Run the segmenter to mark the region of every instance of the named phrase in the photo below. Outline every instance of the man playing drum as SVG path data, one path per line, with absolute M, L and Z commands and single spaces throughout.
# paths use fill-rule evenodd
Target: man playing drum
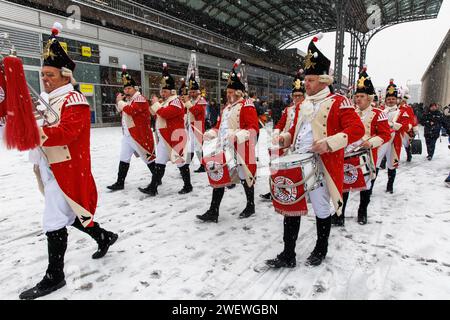
M 204 135 L 204 140 L 208 141 L 218 138 L 218 148 L 232 154 L 237 165 L 234 169 L 229 167 L 230 171 L 236 170 L 244 188 L 247 202 L 246 207 L 239 215 L 240 218 L 247 218 L 255 213 L 254 196 L 254 185 L 256 178 L 256 168 L 257 170 L 255 150 L 259 128 L 256 110 L 251 99 L 244 99 L 245 87 L 235 70 L 240 65 L 240 58 L 235 63 L 228 79 L 227 90 L 227 100 L 229 103 L 223 110 L 218 122 L 215 128 L 207 131 Z M 203 221 L 214 222 L 218 223 L 219 207 L 226 188 L 222 185 L 216 187 L 214 186 L 210 208 L 202 215 L 197 215 L 197 218 Z M 206 166 L 206 170 L 209 176 L 214 173 Z
M 344 186 L 342 214 L 338 216 L 334 213 L 332 220 L 332 225 L 344 226 L 345 217 L 344 219 L 346 205 L 349 195 L 349 191 L 356 191 L 360 190 L 360 203 L 358 211 L 358 223 L 363 224 L 367 224 L 367 210 L 376 176 L 374 169 L 377 159 L 377 153 L 378 147 L 390 140 L 390 128 L 386 117 L 382 110 L 371 106 L 373 98 L 376 94 L 371 80 L 366 71 L 365 66 L 358 78 L 356 93 L 354 97 L 355 103 L 357 107 L 356 111 L 365 127 L 365 134 L 362 139 L 350 145 L 346 149 L 346 153 L 361 149 L 365 151 L 353 157 L 346 157 L 344 161 Z M 365 166 L 369 169 L 366 175 L 363 174 Z M 351 162 L 354 157 L 356 161 L 356 164 Z M 363 168 L 356 168 L 362 164 Z
M 295 114 L 300 105 L 304 100 L 305 89 L 302 77 L 303 69 L 300 69 L 297 73 L 292 84 L 292 91 L 291 96 L 293 100 L 291 104 L 283 110 L 281 118 L 275 126 L 275 128 L 272 134 L 272 140 L 277 137 L 282 133 L 287 132 L 291 126 Z M 260 197 L 266 200 L 271 200 L 271 193 L 269 192 L 265 194 L 261 194 Z
M 354 108 L 348 99 L 341 95 L 331 93 L 329 86 L 333 83 L 333 79 L 329 74 L 330 62 L 314 44 L 321 38 L 320 34 L 310 42 L 305 60 L 305 83 L 306 97 L 295 117 L 293 124 L 288 132 L 280 134 L 274 141 L 282 147 L 289 147 L 292 152 L 302 154 L 311 152 L 319 155 L 319 169 L 324 176 L 322 183 L 315 189 L 308 194 L 316 216 L 317 236 L 317 241 L 314 249 L 307 259 L 307 265 L 317 266 L 321 264 L 327 253 L 329 235 L 331 227 L 330 197 L 337 213 L 341 214 L 343 202 L 342 198 L 344 149 L 348 144 L 356 141 L 364 135 L 364 127 Z M 284 216 L 284 251 L 275 258 L 265 261 L 267 265 L 274 268 L 287 267 L 291 268 L 296 266 L 295 247 L 300 225 L 300 216 Z

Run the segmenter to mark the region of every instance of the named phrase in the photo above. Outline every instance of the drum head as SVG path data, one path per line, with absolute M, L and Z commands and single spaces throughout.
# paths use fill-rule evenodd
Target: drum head
M 301 163 L 303 162 L 312 160 L 315 154 L 311 153 L 299 154 L 294 153 L 292 154 L 285 155 L 273 160 L 272 164 L 276 166 L 279 165 L 297 163 Z

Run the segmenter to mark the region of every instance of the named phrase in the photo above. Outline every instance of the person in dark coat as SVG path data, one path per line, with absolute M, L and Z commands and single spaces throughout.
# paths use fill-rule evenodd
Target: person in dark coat
M 444 127 L 448 130 L 448 125 L 442 112 L 438 109 L 438 105 L 436 103 L 432 103 L 429 107 L 428 112 L 423 116 L 424 133 L 427 149 L 428 155 L 426 159 L 431 160 L 434 154 L 436 141 L 439 137 L 441 133 L 441 128 Z
M 282 112 L 284 108 L 283 103 L 280 99 L 278 99 L 274 101 L 272 105 L 272 112 L 273 126 L 275 127 L 277 123 L 281 118 Z
M 209 111 L 207 119 L 211 128 L 215 127 L 216 124 L 219 116 L 220 114 L 220 107 L 216 100 L 212 100 L 210 103 L 209 107 Z

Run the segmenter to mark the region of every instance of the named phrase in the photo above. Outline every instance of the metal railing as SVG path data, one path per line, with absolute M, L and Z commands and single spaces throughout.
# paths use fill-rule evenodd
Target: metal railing
M 184 36 L 191 39 L 232 52 L 242 52 L 242 47 L 240 43 L 217 33 L 202 28 L 177 18 L 131 1 L 115 0 L 102 1 L 96 0 L 72 0 L 72 2 L 87 6 L 113 14 L 123 16 L 125 13 L 127 18 L 131 18 L 140 22 L 165 31 Z

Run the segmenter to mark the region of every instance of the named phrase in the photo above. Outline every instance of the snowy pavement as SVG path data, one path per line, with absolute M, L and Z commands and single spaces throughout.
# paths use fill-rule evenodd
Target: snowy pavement
M 222 204 L 218 224 L 207 224 L 196 220 L 195 215 L 204 213 L 209 207 L 211 192 L 205 173 L 192 173 L 194 193 L 180 196 L 176 193 L 183 186 L 177 167 L 169 164 L 157 198 L 148 198 L 136 189 L 149 183 L 151 174 L 140 159 L 133 158 L 124 191 L 112 193 L 105 188 L 116 180 L 121 136 L 121 128 L 92 128 L 92 144 L 93 174 L 100 192 L 96 219 L 105 228 L 119 233 L 119 239 L 104 258 L 92 261 L 91 254 L 97 249 L 94 241 L 74 228 L 70 228 L 65 270 L 68 285 L 43 299 L 343 299 L 450 299 L 450 191 L 443 182 L 450 170 L 450 152 L 445 138 L 437 142 L 435 158 L 431 162 L 427 161 L 424 141 L 424 154 L 414 156 L 412 163 L 406 163 L 403 153 L 392 195 L 384 193 L 387 179 L 386 170 L 380 171 L 369 207 L 369 223 L 363 227 L 356 223 L 359 194 L 351 194 L 347 208 L 346 227 L 332 228 L 328 255 L 323 264 L 316 268 L 303 266 L 315 243 L 315 219 L 313 213 L 302 219 L 297 248 L 297 265 L 296 269 L 260 271 L 259 267 L 264 260 L 275 257 L 282 249 L 282 217 L 273 212 L 271 203 L 260 201 L 258 195 L 268 191 L 268 158 L 264 146 L 259 150 L 259 179 L 255 189 L 257 213 L 248 219 L 238 219 L 238 215 L 245 206 L 245 195 L 241 186 L 226 191 Z M 41 280 L 47 265 L 46 236 L 40 231 L 44 200 L 38 189 L 27 154 L 0 148 L 0 299 L 17 299 L 20 292 Z M 267 134 L 263 129 L 259 143 L 266 141 Z M 191 172 L 199 165 L 196 159 Z

